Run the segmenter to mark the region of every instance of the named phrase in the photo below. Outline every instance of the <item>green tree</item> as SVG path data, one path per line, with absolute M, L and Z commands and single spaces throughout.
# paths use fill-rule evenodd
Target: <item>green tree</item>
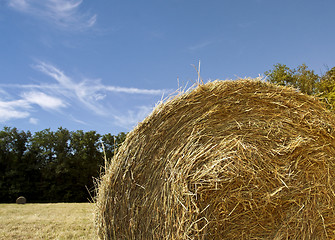
M 318 93 L 319 91 L 318 86 L 320 78 L 317 74 L 315 74 L 313 70 L 308 69 L 308 67 L 304 64 L 300 65 L 302 66 L 298 66 L 298 68 L 293 70 L 294 73 L 293 78 L 295 82 L 295 87 L 299 89 L 301 92 L 309 95 L 313 95 Z
M 267 71 L 264 73 L 266 76 L 268 81 L 272 83 L 284 86 L 291 86 L 295 87 L 295 81 L 293 75 L 293 70 L 290 69 L 290 68 L 283 64 L 282 64 L 279 63 L 274 65 L 274 69 L 272 70 Z
M 40 189 L 43 194 L 41 198 L 48 202 L 56 202 L 59 200 L 59 196 L 57 194 L 57 185 L 55 181 L 56 175 L 56 169 L 57 163 L 56 159 L 55 146 L 56 138 L 54 133 L 50 129 L 46 129 L 41 131 L 35 132 L 31 139 L 31 151 L 37 154 L 35 156 L 39 163 L 39 167 L 41 176 L 41 180 L 38 184 Z
M 318 85 L 320 96 L 325 101 L 327 102 L 331 109 L 335 109 L 335 67 L 333 67 L 333 68 L 327 71 L 321 78 L 319 85 Z
M 300 65 L 297 69 L 291 69 L 285 65 L 277 63 L 279 64 L 275 64 L 273 70 L 266 71 L 264 74 L 267 76 L 267 80 L 272 83 L 284 86 L 290 86 L 299 89 L 303 93 L 311 95 L 316 94 L 320 91 L 318 89 L 320 77 L 311 70 L 304 64 Z
M 74 184 L 73 188 L 75 191 L 75 195 L 72 197 L 77 199 L 77 201 L 86 201 L 88 197 L 87 189 L 92 190 L 94 189 L 94 185 L 93 178 L 98 176 L 100 167 L 103 163 L 103 159 L 101 150 L 100 146 L 100 134 L 96 133 L 96 131 L 83 132 L 81 129 L 77 131 L 72 133 L 71 143 L 73 154 L 73 160 L 76 166 L 73 170 L 75 178 L 73 180 Z
M 41 164 L 43 161 L 38 157 L 39 153 L 38 149 L 33 147 L 31 143 L 31 139 L 32 137 L 31 136 L 28 140 L 27 150 L 24 156 L 25 163 L 26 167 L 26 170 L 25 170 L 28 181 L 28 185 L 27 192 L 23 194 L 28 200 L 30 202 L 42 202 L 44 194 L 43 193 L 43 188 L 41 188 L 42 185 Z
M 94 183 L 93 179 L 99 176 L 101 167 L 104 163 L 101 141 L 103 140 L 111 157 L 124 140 L 126 135 L 125 133 L 120 133 L 116 136 L 109 134 L 102 136 L 95 131 L 86 132 L 79 130 L 75 132 L 71 132 L 66 129 L 60 127 L 56 132 L 47 129 L 34 133 L 33 135 L 29 132 L 19 131 L 15 128 L 4 127 L 0 132 L 0 202 L 13 202 L 19 195 L 23 195 L 27 198 L 29 202 L 77 202 L 86 201 L 90 197 L 87 189 L 94 190 Z
M 27 143 L 30 136 L 30 132 L 19 131 L 15 128 L 4 127 L 4 128 L 0 133 L 0 165 L 1 169 L 0 186 L 0 201 L 2 202 L 6 200 L 12 202 L 20 195 L 27 195 L 31 187 L 30 185 L 31 181 L 29 173 L 30 167 L 26 160 L 25 156 L 27 148 Z
M 71 141 L 72 133 L 68 130 L 61 127 L 54 133 L 55 139 L 54 149 L 55 157 L 55 180 L 54 178 L 55 184 L 55 189 L 57 197 L 67 202 L 71 201 L 71 196 L 73 189 L 71 189 L 72 183 L 71 184 L 72 179 L 71 175 L 73 172 L 74 165 L 72 161 L 72 150 L 70 145 Z

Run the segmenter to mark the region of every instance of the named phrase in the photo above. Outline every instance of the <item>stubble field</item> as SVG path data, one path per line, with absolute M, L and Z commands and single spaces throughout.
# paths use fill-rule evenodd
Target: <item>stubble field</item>
M 56 203 L 52 204 L 26 204 L 22 205 L 14 204 L 0 204 L 0 240 L 17 239 L 21 240 L 30 239 L 97 239 L 94 230 L 93 216 L 94 204 L 90 203 Z

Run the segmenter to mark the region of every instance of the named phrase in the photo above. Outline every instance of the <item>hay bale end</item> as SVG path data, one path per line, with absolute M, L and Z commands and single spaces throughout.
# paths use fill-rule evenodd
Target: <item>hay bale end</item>
M 335 138 L 335 118 L 315 98 L 302 94 L 294 89 L 272 85 L 262 81 L 246 80 L 216 81 L 201 85 L 158 105 L 149 116 L 130 133 L 116 155 L 111 161 L 99 184 L 96 206 L 96 224 L 100 239 L 331 239 L 335 238 Z

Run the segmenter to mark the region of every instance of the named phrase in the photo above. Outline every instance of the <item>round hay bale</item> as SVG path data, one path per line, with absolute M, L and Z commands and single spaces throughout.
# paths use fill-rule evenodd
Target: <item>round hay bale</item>
M 149 116 L 130 133 L 116 155 L 111 161 L 100 181 L 97 196 L 96 225 L 100 239 L 333 239 L 335 235 L 335 158 L 335 118 L 315 99 L 290 88 L 275 86 L 262 81 L 250 80 L 237 80 L 235 81 L 216 81 L 205 84 L 158 105 Z
M 16 201 L 17 204 L 25 204 L 27 202 L 25 197 L 21 196 L 17 198 Z

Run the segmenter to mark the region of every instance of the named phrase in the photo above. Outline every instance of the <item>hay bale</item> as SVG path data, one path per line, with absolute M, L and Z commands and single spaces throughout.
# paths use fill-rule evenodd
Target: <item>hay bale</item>
M 25 204 L 27 202 L 25 197 L 21 196 L 17 198 L 16 201 L 17 204 Z
M 236 81 L 216 81 L 205 84 L 158 105 L 151 114 L 130 133 L 116 156 L 112 160 L 99 184 L 97 199 L 96 223 L 100 239 L 330 239 L 335 237 L 335 158 L 335 119 L 317 100 L 290 88 L 275 86 L 261 81 L 247 80 Z

